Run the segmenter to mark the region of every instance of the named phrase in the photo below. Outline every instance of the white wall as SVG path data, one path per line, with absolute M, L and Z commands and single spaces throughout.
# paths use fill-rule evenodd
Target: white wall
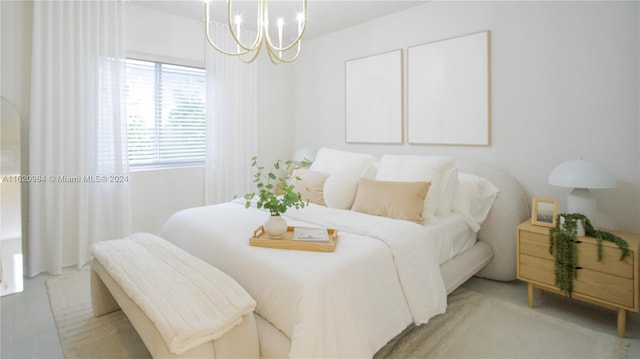
M 259 60 L 258 75 L 258 155 L 261 164 L 268 166 L 278 159 L 283 160 L 291 159 L 295 150 L 293 146 L 294 140 L 294 110 L 293 101 L 294 95 L 293 64 L 272 64 L 264 52 Z
M 187 167 L 183 168 L 148 170 L 144 170 L 132 172 L 130 177 L 132 214 L 132 228 L 135 233 L 143 231 L 157 233 L 168 218 L 174 213 L 182 209 L 204 205 L 204 176 L 202 167 Z
M 563 210 L 568 189 L 549 186 L 546 180 L 553 167 L 562 161 L 580 156 L 606 166 L 618 180 L 618 189 L 594 191 L 603 214 L 596 220 L 596 224 L 640 233 L 640 211 L 639 38 L 639 2 L 432 2 L 414 8 L 341 31 L 305 41 L 303 52 L 295 67 L 295 147 L 308 146 L 316 148 L 327 146 L 361 152 L 390 153 L 449 154 L 463 159 L 495 164 L 516 176 L 529 196 L 559 198 Z M 347 145 L 344 141 L 344 61 L 399 48 L 407 47 L 482 30 L 491 30 L 491 147 L 414 145 Z
M 174 15 L 127 3 L 126 10 L 126 44 L 127 56 L 136 57 L 153 61 L 175 62 L 184 65 L 204 67 L 204 42 L 203 23 L 198 21 Z

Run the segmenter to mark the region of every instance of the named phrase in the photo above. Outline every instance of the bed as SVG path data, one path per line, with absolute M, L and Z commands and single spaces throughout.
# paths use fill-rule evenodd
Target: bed
M 515 280 L 515 227 L 529 215 L 528 202 L 516 180 L 501 170 L 483 164 L 462 162 L 448 157 L 384 155 L 381 159 L 369 155 L 322 148 L 310 169 L 315 173 L 327 173 L 345 183 L 345 178 L 367 177 L 382 181 L 413 181 L 427 177 L 431 186 L 424 201 L 425 224 L 354 211 L 343 204 L 310 204 L 306 209 L 286 211 L 285 218 L 291 226 L 318 226 L 338 229 L 339 237 L 335 252 L 327 253 L 274 249 L 248 246 L 248 241 L 254 230 L 266 221 L 269 213 L 253 208 L 246 209 L 242 200 L 184 210 L 173 215 L 162 228 L 160 235 L 178 246 L 221 269 L 240 283 L 257 302 L 255 313 L 262 357 L 372 357 L 380 348 L 412 323 L 421 324 L 446 310 L 446 296 L 474 275 L 504 281 Z M 471 214 L 458 204 L 461 191 L 465 200 L 471 197 L 478 199 L 484 208 Z M 450 197 L 450 209 L 440 210 L 445 197 Z M 436 209 L 431 194 L 440 194 Z M 333 196 L 327 191 L 330 180 L 324 186 L 327 200 Z M 454 194 L 448 186 L 449 178 L 455 183 Z M 357 191 L 353 209 L 361 196 Z

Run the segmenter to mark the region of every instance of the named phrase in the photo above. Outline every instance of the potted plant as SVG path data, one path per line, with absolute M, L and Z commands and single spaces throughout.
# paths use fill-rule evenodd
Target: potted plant
M 256 184 L 257 193 L 253 192 L 245 194 L 245 207 L 249 208 L 253 199 L 257 197 L 256 208 L 263 209 L 270 211 L 270 217 L 264 225 L 264 230 L 270 237 L 275 238 L 281 237 L 287 230 L 287 226 L 286 222 L 280 215 L 286 212 L 288 208 L 295 207 L 296 209 L 303 208 L 308 205 L 308 201 L 303 200 L 302 195 L 298 192 L 294 191 L 295 186 L 289 181 L 289 177 L 280 175 L 283 171 L 288 174 L 292 170 L 293 162 L 289 160 L 284 162 L 280 160 L 276 160 L 271 169 L 267 172 L 264 166 L 259 165 L 255 155 L 252 159 L 252 167 L 256 167 L 256 171 L 253 182 Z M 301 178 L 295 177 L 294 180 L 301 180 Z
M 589 220 L 585 215 L 577 213 L 563 213 L 558 215 L 555 227 L 550 229 L 550 240 L 549 253 L 555 255 L 555 280 L 556 284 L 567 296 L 571 297 L 573 289 L 573 279 L 577 277 L 577 270 L 578 266 L 577 259 L 577 239 L 579 227 L 584 226 L 584 234 L 580 233 L 589 237 L 595 238 L 597 242 L 597 253 L 598 261 L 602 260 L 603 251 L 602 246 L 602 241 L 604 240 L 615 243 L 621 251 L 620 260 L 624 260 L 630 254 L 628 243 L 623 239 L 611 233 L 594 229 Z

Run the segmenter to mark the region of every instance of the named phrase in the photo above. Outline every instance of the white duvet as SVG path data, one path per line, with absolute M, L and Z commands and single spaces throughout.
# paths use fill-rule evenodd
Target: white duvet
M 290 210 L 285 217 L 290 225 L 306 225 L 313 224 L 338 229 L 339 237 L 335 253 L 327 253 L 273 249 L 248 246 L 248 240 L 255 229 L 266 221 L 268 213 L 252 208 L 246 210 L 241 200 L 217 205 L 184 210 L 173 215 L 164 226 L 160 235 L 178 246 L 218 267 L 239 282 L 257 302 L 256 312 L 279 329 L 291 339 L 290 357 L 370 357 L 410 323 L 424 324 L 433 316 L 444 312 L 446 308 L 446 294 L 440 271 L 437 253 L 427 227 L 408 222 L 312 205 L 302 210 Z

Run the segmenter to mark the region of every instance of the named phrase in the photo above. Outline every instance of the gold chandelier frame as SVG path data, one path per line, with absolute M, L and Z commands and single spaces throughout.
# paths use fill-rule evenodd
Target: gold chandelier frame
M 298 35 L 291 43 L 285 46 L 282 45 L 282 37 L 283 23 L 282 18 L 278 19 L 277 23 L 279 38 L 279 43 L 277 47 L 273 42 L 269 32 L 269 0 L 258 0 L 257 15 L 256 25 L 257 29 L 256 37 L 251 45 L 247 45 L 241 41 L 239 36 L 241 20 L 236 19 L 236 28 L 234 29 L 232 18 L 232 0 L 227 0 L 227 25 L 230 33 L 237 45 L 237 50 L 234 52 L 225 50 L 215 44 L 210 35 L 210 5 L 208 0 L 205 0 L 205 35 L 208 42 L 214 49 L 223 54 L 231 56 L 238 56 L 244 63 L 250 63 L 256 60 L 264 44 L 270 59 L 274 64 L 283 63 L 290 63 L 294 61 L 299 57 L 301 48 L 301 40 L 306 28 L 307 0 L 302 0 L 302 12 L 298 14 Z M 297 46 L 294 57 L 286 58 L 283 54 Z M 253 53 L 248 60 L 242 56 Z

